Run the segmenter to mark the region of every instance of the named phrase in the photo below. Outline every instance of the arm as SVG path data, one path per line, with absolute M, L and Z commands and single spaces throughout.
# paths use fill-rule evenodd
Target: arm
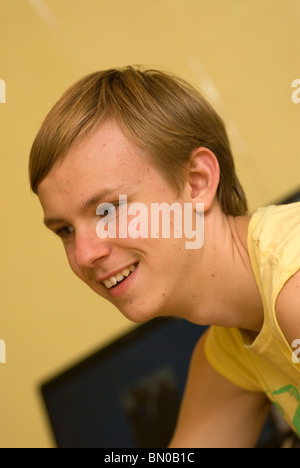
M 192 448 L 209 447 L 222 448 L 237 447 L 241 448 L 255 446 L 270 408 L 269 402 L 263 393 L 254 393 L 246 391 L 226 380 L 211 367 L 204 354 L 204 337 L 199 340 L 192 359 L 188 380 L 176 430 L 169 448 Z
M 279 325 L 287 340 L 292 349 L 294 340 L 300 339 L 300 270 L 298 270 L 287 282 L 279 294 L 276 303 L 276 314 Z

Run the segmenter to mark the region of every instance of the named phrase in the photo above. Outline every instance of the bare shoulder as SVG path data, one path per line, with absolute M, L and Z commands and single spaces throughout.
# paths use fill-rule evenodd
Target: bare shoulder
M 276 313 L 277 319 L 282 331 L 290 345 L 296 339 L 300 339 L 300 270 L 298 270 L 287 282 L 279 294 L 276 303 Z

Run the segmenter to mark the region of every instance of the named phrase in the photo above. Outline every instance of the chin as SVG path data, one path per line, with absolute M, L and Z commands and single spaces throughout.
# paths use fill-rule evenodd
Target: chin
M 156 318 L 164 316 L 161 314 L 156 310 L 144 310 L 143 308 L 135 307 L 133 305 L 130 307 L 121 307 L 117 309 L 126 317 L 126 318 L 132 322 L 137 323 L 144 323 Z

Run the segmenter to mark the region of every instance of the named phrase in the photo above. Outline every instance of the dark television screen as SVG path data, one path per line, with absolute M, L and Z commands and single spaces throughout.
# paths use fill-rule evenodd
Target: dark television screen
M 196 343 L 206 328 L 182 320 L 172 319 L 156 319 L 135 329 L 71 368 L 42 384 L 41 389 L 58 447 L 65 448 L 70 447 L 129 448 L 166 447 L 173 433 L 186 380 L 190 358 Z

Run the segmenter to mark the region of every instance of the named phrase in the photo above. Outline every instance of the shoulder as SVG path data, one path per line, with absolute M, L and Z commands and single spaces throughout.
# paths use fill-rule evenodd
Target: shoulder
M 254 220 L 252 234 L 252 256 L 258 264 L 258 272 L 263 293 L 273 301 L 273 291 L 280 291 L 276 299 L 275 308 L 276 316 L 278 323 L 290 346 L 295 339 L 300 339 L 300 202 L 288 205 L 270 206 L 259 210 L 254 216 Z
M 292 342 L 296 339 L 300 339 L 300 268 L 285 284 L 278 296 L 275 307 L 277 319 L 282 331 L 290 345 L 292 346 Z
M 272 251 L 278 240 L 280 244 L 285 237 L 289 243 L 294 236 L 299 238 L 300 232 L 300 202 L 288 205 L 272 205 L 260 208 L 252 215 L 250 226 L 250 234 L 253 240 L 258 242 L 268 248 L 272 248 Z

